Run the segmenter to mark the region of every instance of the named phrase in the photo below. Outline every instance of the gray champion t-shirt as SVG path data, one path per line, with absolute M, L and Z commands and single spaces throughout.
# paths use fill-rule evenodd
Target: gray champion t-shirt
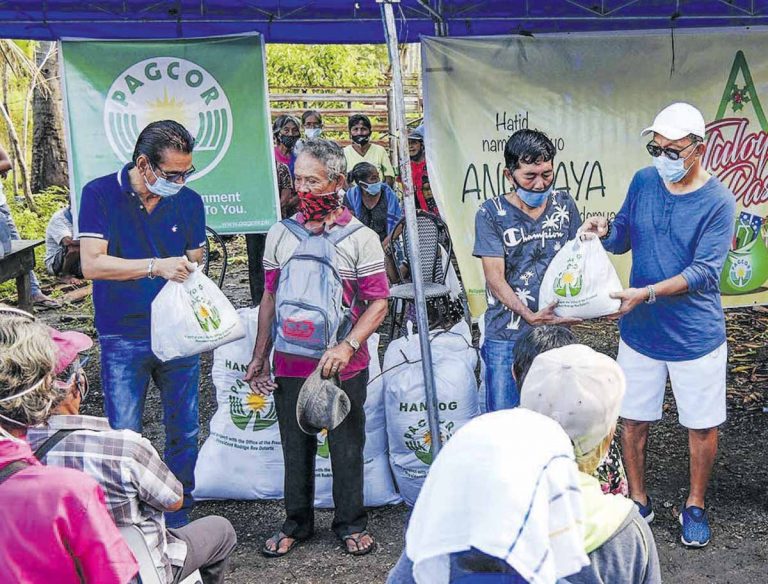
M 549 198 L 544 212 L 536 221 L 507 201 L 504 196 L 485 201 L 478 210 L 475 220 L 475 242 L 473 255 L 477 257 L 504 257 L 506 281 L 524 304 L 534 312 L 538 311 L 539 288 L 545 272 L 553 257 L 567 241 L 574 238 L 582 222 L 573 198 L 565 191 L 555 191 Z M 531 327 L 520 316 L 510 311 L 487 291 L 488 308 L 485 314 L 485 339 L 498 340 L 514 341 Z

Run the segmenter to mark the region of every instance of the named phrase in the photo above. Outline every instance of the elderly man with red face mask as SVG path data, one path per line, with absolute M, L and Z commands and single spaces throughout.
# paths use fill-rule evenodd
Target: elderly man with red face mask
M 286 519 L 281 528 L 265 544 L 261 552 L 270 557 L 282 556 L 313 534 L 314 462 L 317 446 L 316 436 L 304 433 L 298 424 L 296 410 L 300 391 L 306 379 L 319 367 L 324 378 L 333 379 L 349 399 L 350 410 L 345 419 L 328 433 L 334 483 L 333 492 L 335 511 L 333 529 L 351 555 L 363 555 L 373 550 L 374 540 L 366 530 L 367 517 L 363 502 L 363 456 L 368 355 L 366 340 L 385 319 L 389 294 L 382 247 L 375 232 L 361 224 L 341 202 L 339 193 L 345 183 L 346 163 L 343 151 L 333 142 L 319 139 L 306 141 L 295 164 L 295 187 L 299 196 L 299 213 L 274 225 L 268 232 L 264 260 L 266 286 L 260 305 L 258 335 L 246 378 L 254 392 L 264 395 L 274 394 L 285 462 L 285 497 Z M 274 343 L 274 367 L 268 360 Z

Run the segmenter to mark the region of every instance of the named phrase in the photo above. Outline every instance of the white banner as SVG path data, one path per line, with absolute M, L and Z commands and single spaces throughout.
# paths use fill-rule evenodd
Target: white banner
M 478 315 L 486 308 L 481 262 L 472 256 L 475 211 L 484 200 L 509 190 L 503 175 L 505 142 L 516 129 L 527 128 L 544 130 L 557 146 L 555 187 L 569 189 L 584 217 L 597 213 L 613 216 L 621 205 L 634 172 L 652 163 L 644 145 L 650 140 L 639 135 L 660 109 L 676 101 L 687 101 L 700 109 L 708 123 L 708 148 L 704 165 L 730 188 L 738 201 L 734 242 L 721 279 L 724 305 L 733 307 L 768 302 L 768 226 L 765 218 L 768 211 L 768 124 L 760 99 L 768 103 L 768 33 L 761 31 L 704 32 L 700 31 L 639 33 L 489 37 L 464 39 L 422 38 L 427 152 L 431 186 L 449 226 L 473 314 Z M 626 284 L 630 262 L 629 255 L 616 258 L 616 264 Z

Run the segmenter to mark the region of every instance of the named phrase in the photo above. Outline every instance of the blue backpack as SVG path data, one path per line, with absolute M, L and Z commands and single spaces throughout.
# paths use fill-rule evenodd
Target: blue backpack
M 337 245 L 360 228 L 361 224 L 338 227 L 332 231 L 315 235 L 293 219 L 286 219 L 282 223 L 299 241 L 299 245 L 281 270 L 276 296 L 274 340 L 274 349 L 280 352 L 319 359 L 327 349 L 333 346 L 351 331 L 351 307 L 344 307 L 342 279 L 336 265 Z

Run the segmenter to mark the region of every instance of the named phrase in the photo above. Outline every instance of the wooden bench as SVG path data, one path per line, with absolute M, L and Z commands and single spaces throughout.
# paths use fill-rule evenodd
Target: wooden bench
M 35 256 L 34 251 L 36 247 L 43 244 L 44 240 L 15 240 L 11 242 L 11 253 L 0 259 L 0 284 L 15 277 L 18 297 L 18 307 L 23 310 L 32 311 L 31 284 L 29 272 L 35 267 Z

